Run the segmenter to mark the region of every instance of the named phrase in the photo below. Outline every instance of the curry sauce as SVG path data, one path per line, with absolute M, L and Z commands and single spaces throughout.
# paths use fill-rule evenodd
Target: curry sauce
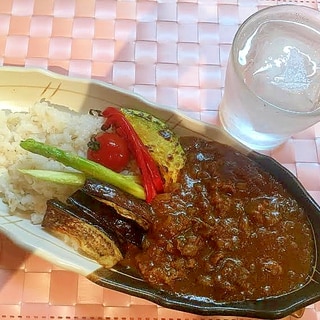
M 312 232 L 308 219 L 303 210 L 278 181 L 248 157 L 225 145 L 189 137 L 181 140 L 187 156 L 185 166 L 180 172 L 177 183 L 171 186 L 170 192 L 157 196 L 151 204 L 155 214 L 155 219 L 143 241 L 143 250 L 129 252 L 125 262 L 135 265 L 144 279 L 155 287 L 179 294 L 206 297 L 218 301 L 239 301 L 247 299 L 256 299 L 280 295 L 296 289 L 305 284 L 311 271 L 314 258 L 314 245 Z

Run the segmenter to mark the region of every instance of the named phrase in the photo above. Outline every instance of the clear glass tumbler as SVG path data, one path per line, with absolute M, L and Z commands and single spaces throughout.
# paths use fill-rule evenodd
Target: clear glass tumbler
M 225 88 L 219 111 L 220 119 L 223 126 L 231 135 L 252 149 L 261 150 L 273 148 L 287 140 L 290 136 L 311 126 L 320 121 L 320 12 L 303 6 L 293 5 L 279 5 L 262 9 L 248 18 L 240 27 L 235 36 L 232 46 L 227 67 Z

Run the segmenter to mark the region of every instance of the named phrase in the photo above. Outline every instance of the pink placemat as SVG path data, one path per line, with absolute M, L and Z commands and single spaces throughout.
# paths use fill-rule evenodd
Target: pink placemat
M 191 117 L 207 122 L 217 124 L 218 109 L 224 82 L 225 69 L 232 39 L 240 23 L 251 14 L 266 6 L 288 3 L 307 6 L 318 9 L 320 1 L 225 0 L 154 1 L 60 0 L 0 0 L 0 65 L 15 65 L 29 67 L 40 67 L 71 76 L 98 79 L 136 92 L 148 99 L 171 108 L 177 108 Z M 0 319 L 115 319 L 127 320 L 144 319 L 186 319 L 241 320 L 236 317 L 201 317 L 160 307 L 145 300 L 99 287 L 83 277 L 57 267 L 18 247 L 4 236 L 0 234 Z M 281 147 L 268 153 L 297 175 L 316 201 L 320 203 L 320 167 L 319 150 L 320 124 L 293 137 Z M 320 303 L 306 307 L 302 320 L 320 320 Z

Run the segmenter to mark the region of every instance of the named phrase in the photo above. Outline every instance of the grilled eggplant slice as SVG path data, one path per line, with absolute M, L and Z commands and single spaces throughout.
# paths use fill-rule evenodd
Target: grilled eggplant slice
M 77 251 L 93 259 L 106 268 L 111 268 L 118 262 L 123 259 L 123 254 L 120 249 L 121 248 L 121 244 L 115 234 L 109 230 L 105 230 L 98 226 L 92 224 L 92 219 L 87 218 L 85 214 L 79 214 L 79 211 L 57 200 L 52 199 L 47 202 L 47 209 L 42 224 L 43 227 L 54 235 L 73 247 Z
M 112 230 L 123 243 L 127 241 L 141 248 L 142 243 L 142 239 L 145 232 L 144 232 L 143 228 L 134 221 L 121 216 L 115 211 L 115 209 L 96 199 L 87 194 L 83 190 L 78 190 L 67 199 L 67 203 L 75 207 L 80 211 L 83 212 L 82 215 L 86 214 L 88 218 L 91 217 L 94 224 L 101 227 L 105 230 Z
M 118 214 L 124 217 L 134 221 L 140 225 L 144 230 L 147 230 L 152 222 L 153 222 L 154 216 L 152 209 L 146 202 L 135 197 L 109 184 L 103 183 L 97 180 L 93 179 L 87 179 L 84 185 L 82 190 L 86 193 L 94 197 L 100 201 L 112 207 L 116 210 Z

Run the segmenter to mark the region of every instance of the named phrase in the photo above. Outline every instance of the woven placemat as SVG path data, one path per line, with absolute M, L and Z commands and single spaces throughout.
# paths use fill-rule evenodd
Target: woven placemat
M 226 0 L 153 1 L 61 0 L 0 0 L 0 65 L 15 65 L 29 67 L 40 67 L 71 76 L 98 79 L 133 91 L 152 101 L 177 109 L 194 118 L 217 125 L 218 108 L 224 83 L 225 69 L 232 39 L 240 23 L 250 15 L 263 7 L 286 3 L 309 6 L 318 9 L 319 1 Z M 0 235 L 0 319 L 117 319 L 121 320 L 150 319 L 188 319 L 241 320 L 236 317 L 201 317 L 160 307 L 145 300 L 99 287 L 83 277 L 55 266 L 20 248 L 7 238 Z M 318 125 L 295 136 L 284 145 L 269 153 L 296 174 L 315 199 L 320 203 L 320 183 L 319 146 L 320 126 Z M 315 304 L 306 308 L 302 320 L 320 320 L 320 304 Z

